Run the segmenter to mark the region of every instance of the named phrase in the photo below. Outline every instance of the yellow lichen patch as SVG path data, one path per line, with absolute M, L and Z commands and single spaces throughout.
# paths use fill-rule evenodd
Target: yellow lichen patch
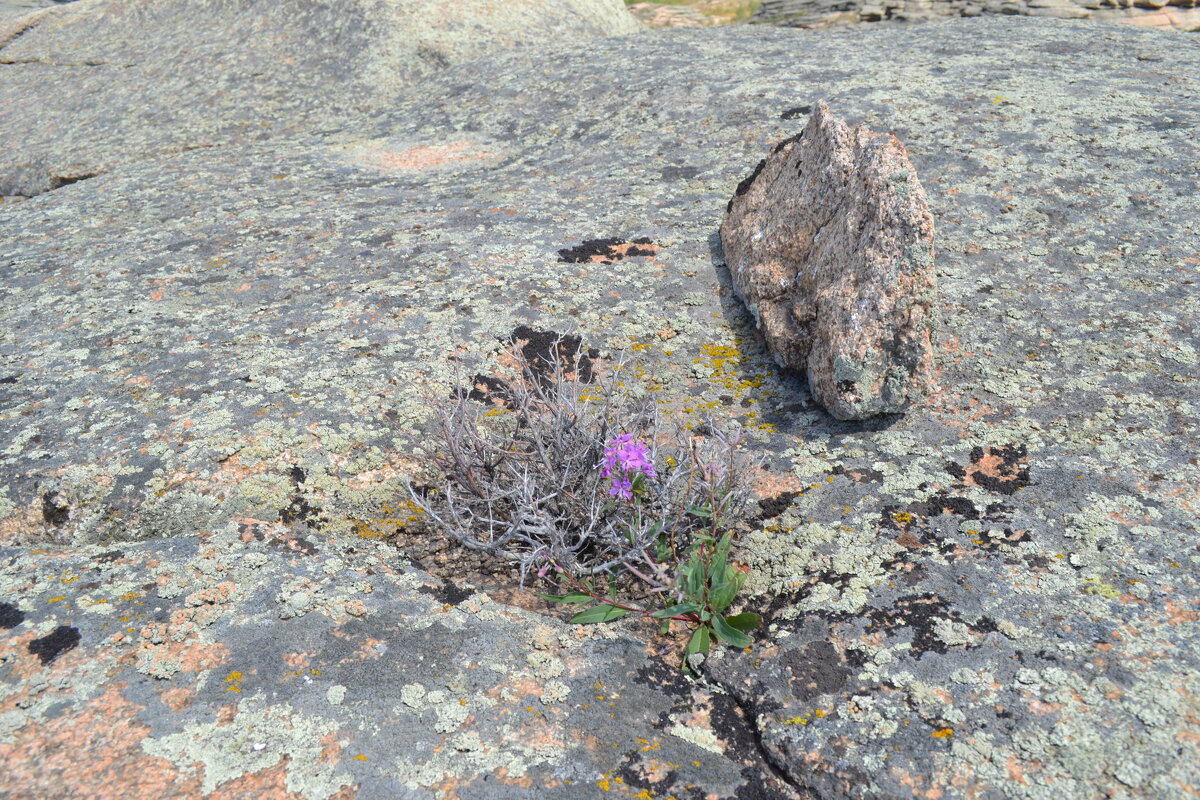
M 1085 585 L 1082 590 L 1088 594 L 1098 595 L 1110 599 L 1115 599 L 1121 596 L 1122 592 L 1114 586 L 1101 580 L 1100 578 L 1094 576 L 1085 579 Z
M 953 728 L 944 728 L 932 732 L 931 737 L 941 739 L 953 737 L 954 733 Z
M 406 528 L 420 521 L 424 511 L 409 498 L 394 505 L 386 503 L 382 504 L 379 509 L 380 517 L 374 520 L 354 520 L 354 531 L 359 538 L 376 539 L 385 539 L 395 534 L 398 529 Z
M 224 679 L 227 684 L 226 691 L 232 692 L 241 693 L 242 687 L 243 674 L 241 672 L 233 671 Z
M 647 350 L 652 347 L 652 343 L 640 343 L 635 339 L 631 339 L 630 346 L 634 351 L 639 352 Z
M 749 360 L 737 350 L 742 341 L 735 338 L 733 344 L 705 343 L 701 345 L 702 356 L 693 360 L 693 368 L 697 375 L 707 378 L 711 384 L 730 393 L 732 404 L 743 403 L 751 390 L 760 390 L 770 375 L 768 367 L 759 368 L 751 377 L 742 377 L 738 367 Z M 758 412 L 749 411 L 743 421 L 746 426 L 767 432 L 775 432 L 775 424 L 758 421 Z M 698 408 L 711 409 L 720 403 L 711 402 L 695 406 L 692 411 Z M 759 391 L 756 399 L 771 396 L 773 392 Z

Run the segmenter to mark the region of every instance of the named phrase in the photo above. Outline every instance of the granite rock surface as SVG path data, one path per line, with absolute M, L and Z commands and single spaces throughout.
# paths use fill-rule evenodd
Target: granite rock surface
M 668 31 L 498 53 L 429 75 L 398 98 L 293 138 L 239 142 L 150 157 L 135 135 L 106 172 L 0 208 L 0 538 L 1 747 L 14 797 L 76 797 L 88 785 L 133 798 L 265 796 L 296 798 L 488 797 L 1157 798 L 1196 795 L 1200 712 L 1197 381 L 1200 53 L 1194 36 L 1049 20 L 997 18 L 822 34 L 758 26 Z M 609 630 L 574 628 L 518 592 L 490 592 L 416 568 L 386 537 L 409 525 L 402 479 L 418 473 L 405 434 L 422 428 L 421 380 L 449 388 L 455 361 L 481 371 L 517 326 L 578 333 L 590 347 L 630 357 L 630 375 L 680 414 L 729 416 L 745 425 L 766 464 L 739 555 L 750 567 L 744 607 L 768 617 L 750 652 L 715 652 L 697 683 L 682 682 L 652 635 L 625 619 Z M 728 196 L 765 150 L 800 131 L 815 100 L 829 97 L 841 116 L 904 141 L 938 226 L 937 392 L 899 418 L 863 423 L 832 420 L 769 355 L 732 286 L 716 233 Z M 593 260 L 585 243 L 611 239 L 649 244 Z M 164 110 L 159 139 L 172 137 L 177 111 Z
M 617 0 L 460 0 L 450 3 L 427 0 L 295 0 L 286 4 L 247 0 L 83 0 L 0 21 L 0 109 L 0 195 L 34 195 L 138 159 L 239 142 L 263 141 L 341 127 L 346 120 L 383 106 L 423 76 L 508 46 L 536 46 L 638 32 L 642 27 Z
M 751 18 L 752 22 L 814 29 L 849 25 L 866 22 L 918 22 L 954 17 L 976 17 L 984 15 L 1019 15 L 1126 23 L 1140 26 L 1189 31 L 1200 27 L 1200 11 L 1195 0 L 764 0 Z
M 931 336 L 936 308 L 933 223 L 920 181 L 902 145 L 894 136 L 872 133 L 862 126 L 853 131 L 821 100 L 816 103 L 803 132 L 778 144 L 736 188 L 720 228 L 721 243 L 735 290 L 751 312 L 770 352 L 781 366 L 805 373 L 813 397 L 838 420 L 862 420 L 883 414 L 900 413 L 930 390 L 933 357 Z

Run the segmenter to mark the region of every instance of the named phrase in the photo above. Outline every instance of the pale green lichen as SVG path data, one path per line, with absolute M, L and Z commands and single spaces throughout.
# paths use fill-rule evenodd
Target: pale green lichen
M 308 800 L 325 800 L 355 782 L 350 776 L 322 758 L 322 739 L 339 731 L 339 725 L 310 714 L 299 714 L 288 704 L 269 705 L 257 697 L 239 701 L 233 722 L 194 723 L 186 726 L 181 732 L 158 738 L 143 739 L 142 748 L 147 754 L 164 758 L 185 774 L 201 773 L 203 791 L 212 793 L 225 782 L 275 766 L 286 758 L 284 784 L 288 791 L 302 794 Z

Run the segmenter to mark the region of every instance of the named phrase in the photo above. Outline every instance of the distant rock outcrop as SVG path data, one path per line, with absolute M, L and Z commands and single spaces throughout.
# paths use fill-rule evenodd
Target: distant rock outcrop
M 338 128 L 359 113 L 379 107 L 412 86 L 418 78 L 505 47 L 546 45 L 637 32 L 643 27 L 618 0 L 391 0 L 290 0 L 285 4 L 240 0 L 83 0 L 0 22 L 0 109 L 0 195 L 32 196 L 145 157 Z
M 806 373 L 814 397 L 838 419 L 855 420 L 901 411 L 928 390 L 933 359 L 931 335 L 936 295 L 932 220 L 922 187 L 902 145 L 894 136 L 869 132 L 864 125 L 853 131 L 830 113 L 825 101 L 819 101 L 803 133 L 779 144 L 737 188 L 721 227 L 721 239 L 734 287 L 751 310 L 772 354 L 782 366 Z
M 886 21 L 907 22 L 952 17 L 976 17 L 986 15 L 1015 15 L 1126 22 L 1140 26 L 1183 29 L 1190 29 L 1200 26 L 1200 0 L 764 0 L 751 21 L 806 28 L 825 28 L 857 23 Z

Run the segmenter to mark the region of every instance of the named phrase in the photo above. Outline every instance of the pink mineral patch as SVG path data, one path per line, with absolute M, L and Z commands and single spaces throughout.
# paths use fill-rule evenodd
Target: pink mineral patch
M 464 141 L 440 145 L 418 145 L 402 151 L 376 151 L 370 160 L 383 167 L 392 169 L 419 170 L 432 168 L 455 162 L 485 160 L 493 155 L 488 151 L 478 150 L 474 144 Z

